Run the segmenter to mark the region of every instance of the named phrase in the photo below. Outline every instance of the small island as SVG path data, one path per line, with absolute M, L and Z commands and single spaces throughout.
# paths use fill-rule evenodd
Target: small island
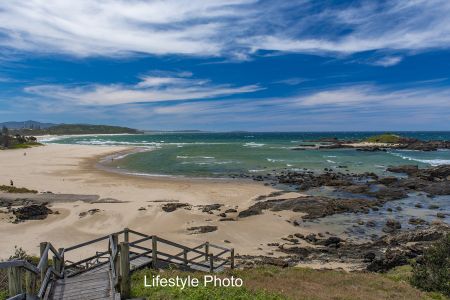
M 405 137 L 390 133 L 385 133 L 358 140 L 345 140 L 334 138 L 328 138 L 308 141 L 308 144 L 303 144 L 291 149 L 296 150 L 309 150 L 332 149 L 355 149 L 359 151 L 386 151 L 389 149 L 410 150 L 429 151 L 436 151 L 440 149 L 450 149 L 450 141 L 438 140 L 420 140 L 418 139 Z

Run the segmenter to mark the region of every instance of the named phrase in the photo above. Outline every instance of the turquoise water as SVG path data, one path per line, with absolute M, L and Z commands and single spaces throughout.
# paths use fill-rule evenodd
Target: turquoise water
M 111 163 L 111 167 L 128 171 L 132 173 L 158 175 L 178 175 L 194 177 L 227 177 L 238 174 L 264 174 L 272 171 L 287 170 L 296 170 L 305 168 L 320 171 L 326 168 L 334 169 L 344 172 L 362 172 L 369 171 L 377 173 L 383 173 L 388 165 L 416 164 L 422 167 L 444 164 L 450 164 L 450 151 L 446 150 L 432 152 L 406 151 L 395 150 L 386 152 L 362 152 L 350 149 L 316 150 L 309 150 L 297 151 L 291 149 L 311 139 L 328 138 L 333 137 L 349 139 L 357 139 L 371 136 L 378 133 L 359 132 L 323 133 L 256 133 L 240 132 L 238 133 L 159 133 L 139 135 L 106 135 L 51 138 L 43 141 L 50 143 L 106 145 L 115 145 L 141 147 L 143 151 L 114 159 Z M 417 138 L 424 140 L 433 139 L 450 140 L 450 132 L 399 132 L 400 135 Z

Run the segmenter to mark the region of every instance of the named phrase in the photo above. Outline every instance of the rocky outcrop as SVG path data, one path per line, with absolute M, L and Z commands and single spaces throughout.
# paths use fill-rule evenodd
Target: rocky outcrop
M 41 220 L 47 218 L 48 214 L 52 214 L 53 212 L 52 210 L 48 208 L 45 204 L 33 204 L 31 205 L 25 206 L 15 209 L 12 210 L 13 214 L 15 217 L 14 223 L 22 222 L 28 220 Z

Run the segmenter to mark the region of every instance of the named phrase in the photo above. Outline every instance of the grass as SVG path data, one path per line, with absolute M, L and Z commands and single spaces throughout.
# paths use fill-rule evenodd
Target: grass
M 30 142 L 26 143 L 14 144 L 7 148 L 10 149 L 26 149 L 39 146 L 43 146 L 43 144 L 36 142 Z
M 397 135 L 393 134 L 380 134 L 382 135 L 378 135 L 370 137 L 364 140 L 367 142 L 376 143 L 397 143 L 401 142 L 401 137 Z
M 21 187 L 21 188 L 13 186 L 4 185 L 0 185 L 0 191 L 1 191 L 9 193 L 31 193 L 35 194 L 39 192 L 35 190 L 31 190 L 26 188 Z
M 244 286 L 240 288 L 210 287 L 186 288 L 182 291 L 178 288 L 164 288 L 144 287 L 144 275 L 147 275 L 148 281 L 156 272 L 149 270 L 143 270 L 133 274 L 132 279 L 132 297 L 145 297 L 149 299 L 312 299 L 363 299 L 367 300 L 384 299 L 449 299 L 440 294 L 423 292 L 413 287 L 409 283 L 411 268 L 407 267 L 398 268 L 384 275 L 372 273 L 323 270 L 316 270 L 304 268 L 290 268 L 262 267 L 256 269 L 228 271 L 218 276 L 225 277 L 233 276 L 241 278 L 244 282 Z M 173 270 L 159 273 L 162 277 L 171 278 L 176 276 L 185 277 L 189 275 L 201 278 L 202 273 L 187 273 Z

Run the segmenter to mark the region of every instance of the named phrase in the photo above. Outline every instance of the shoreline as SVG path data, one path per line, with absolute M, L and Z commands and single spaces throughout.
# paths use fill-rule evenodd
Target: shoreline
M 229 240 L 238 253 L 261 255 L 268 251 L 259 247 L 260 242 L 266 244 L 279 239 L 285 232 L 296 231 L 286 222 L 277 222 L 279 217 L 271 214 L 253 219 L 236 222 L 222 222 L 216 215 L 202 212 L 201 206 L 219 203 L 225 208 L 236 208 L 243 209 L 249 206 L 257 196 L 269 194 L 276 190 L 258 183 L 238 181 L 222 181 L 162 178 L 151 178 L 111 173 L 94 167 L 99 158 L 130 149 L 123 147 L 103 147 L 79 145 L 52 145 L 26 150 L 27 156 L 22 155 L 24 151 L 0 151 L 0 160 L 5 161 L 4 170 L 0 176 L 0 184 L 9 184 L 9 179 L 14 180 L 14 185 L 35 189 L 41 192 L 49 191 L 55 194 L 98 195 L 100 199 L 114 199 L 128 202 L 112 203 L 87 203 L 82 201 L 66 202 L 51 202 L 49 208 L 60 213 L 49 215 L 45 220 L 31 220 L 16 224 L 10 222 L 10 217 L 3 208 L 0 214 L 0 224 L 5 233 L 0 238 L 0 257 L 5 258 L 12 254 L 15 244 L 31 254 L 37 254 L 40 241 L 49 241 L 60 247 L 65 247 L 127 227 L 150 234 L 155 234 L 190 245 L 206 241 L 223 244 L 225 240 Z M 161 210 L 162 205 L 175 200 L 181 203 L 189 203 L 191 210 L 181 209 L 168 213 Z M 212 225 L 218 226 L 218 230 L 210 233 L 202 234 L 189 234 L 186 228 L 197 226 Z M 81 217 L 79 215 L 94 208 L 99 209 L 98 213 Z

